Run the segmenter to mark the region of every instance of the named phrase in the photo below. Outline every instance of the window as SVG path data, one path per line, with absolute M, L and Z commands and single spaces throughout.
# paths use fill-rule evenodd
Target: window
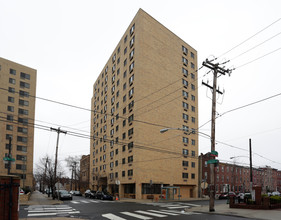
M 116 59 L 116 54 L 114 54 L 114 56 L 112 58 L 112 62 L 114 63 Z
M 115 90 L 115 85 L 114 85 L 111 90 L 112 92 L 113 94 Z
M 195 168 L 195 162 L 192 162 L 191 164 L 192 168 Z
M 183 155 L 188 155 L 188 150 L 187 149 L 183 149 Z
M 126 135 L 125 131 L 122 135 L 122 139 L 125 139 L 126 137 Z
M 134 23 L 130 30 L 130 34 L 131 36 L 134 32 L 135 28 L 135 24 Z
M 13 130 L 13 126 L 8 124 L 6 126 L 6 130 L 8 130 L 12 131 Z
M 183 114 L 183 118 L 184 120 L 188 120 L 188 115 L 184 113 Z
M 120 62 L 120 56 L 117 60 L 117 64 L 121 63 Z M 118 69 L 120 71 L 118 68 L 117 73 L 118 74 L 119 74 Z
M 19 114 L 28 115 L 28 110 L 23 109 L 19 108 L 18 111 Z
M 126 108 L 127 107 L 123 108 L 123 114 L 127 113 L 126 112 Z
M 129 108 L 130 111 L 132 109 L 134 105 L 134 101 L 131 101 L 129 104 L 128 108 Z
M 13 121 L 13 116 L 11 115 L 7 115 L 7 120 L 9 121 Z
M 192 139 L 192 145 L 195 145 L 195 141 L 196 140 Z
M 122 164 L 125 164 L 126 163 L 126 159 L 124 157 L 122 160 Z
M 195 151 L 192 151 L 192 156 L 195 156 Z
M 134 77 L 134 73 L 129 79 L 129 84 L 133 83 Z
M 127 71 L 124 71 L 123 76 L 123 78 L 125 78 L 127 74 Z
M 118 160 L 116 160 L 115 163 L 115 167 L 119 166 L 118 165 Z
M 182 102 L 183 104 L 183 108 L 188 109 L 188 104 L 184 102 Z
M 118 178 L 118 172 L 115 173 L 115 178 Z
M 182 178 L 188 178 L 188 173 L 182 173 Z
M 114 129 L 112 129 L 111 128 L 110 133 L 111 136 L 114 135 Z
M 188 51 L 186 47 L 182 46 L 182 50 L 185 55 L 187 55 Z
M 129 90 L 129 97 L 131 97 L 132 96 L 134 92 L 134 88 L 133 88 Z
M 132 116 L 131 114 L 128 118 L 128 123 L 131 123 L 133 121 L 134 117 L 133 113 Z
M 20 87 L 23 88 L 30 88 L 30 84 L 25 82 L 20 81 L 22 82 L 20 82 Z
M 132 47 L 134 45 L 135 37 L 134 35 L 133 37 L 130 41 L 130 47 Z
M 126 83 L 124 83 L 123 86 L 123 90 L 127 89 L 126 88 Z
M 192 112 L 195 112 L 195 108 L 196 107 L 192 106 Z
M 115 129 L 117 133 L 118 129 L 119 131 L 119 126 L 117 125 Z
M 134 49 L 130 52 L 129 57 L 129 59 L 132 60 L 134 55 Z
M 191 84 L 191 89 L 194 90 L 195 90 L 195 85 Z
M 120 53 L 120 45 L 117 50 L 117 53 Z
M 191 61 L 191 68 L 194 69 L 195 67 L 195 66 Z
M 20 142 L 27 143 L 27 137 L 17 136 L 17 141 Z
M 9 78 L 9 83 L 14 84 L 16 83 L 16 80 L 12 78 Z
M 188 60 L 184 57 L 182 57 L 182 61 L 185 66 L 188 65 Z
M 186 76 L 188 76 L 188 70 L 187 70 L 184 68 L 182 68 L 182 73 Z
M 13 136 L 14 135 L 9 134 L 6 134 L 6 140 L 9 140 L 11 138 L 12 140 Z
M 133 170 L 131 169 L 132 170 L 128 170 L 128 176 L 133 176 Z
M 182 79 L 182 82 L 184 86 L 188 86 L 188 82 L 186 80 Z
M 187 92 L 183 90 L 182 93 L 184 98 L 188 98 L 188 92 Z
M 10 69 L 10 74 L 15 75 L 16 75 L 16 70 L 12 69 Z
M 126 120 L 123 120 L 123 128 L 126 124 Z
M 128 136 L 131 136 L 133 133 L 133 128 L 132 128 L 128 130 Z
M 195 59 L 193 58 L 195 57 L 193 52 L 190 52 L 191 58 Z
M 12 106 L 7 106 L 7 111 L 14 112 L 14 107 Z
M 8 96 L 8 102 L 14 103 L 14 97 L 12 97 Z
M 124 50 L 124 56 L 127 52 L 127 46 Z
M 190 162 L 187 161 L 182 161 L 182 166 L 187 167 L 188 167 L 188 163 Z
M 123 102 L 127 101 L 126 100 L 126 95 L 124 95 L 123 98 Z
M 11 87 L 9 87 L 8 90 L 8 92 L 13 93 L 15 93 L 15 89 Z
M 110 168 L 113 168 L 114 167 L 114 163 L 112 162 L 110 162 Z
M 19 170 L 26 170 L 26 165 L 20 164 L 16 164 L 16 169 Z
M 124 39 L 124 43 L 128 42 L 127 41 L 127 34 Z
M 28 74 L 21 72 L 20 75 L 21 79 L 28 79 L 29 81 L 30 77 L 30 74 Z
M 112 73 L 114 73 L 116 69 L 116 65 L 114 64 L 112 68 Z
M 134 68 L 134 62 L 132 62 L 129 67 L 129 71 L 132 72 Z
M 27 152 L 27 147 L 19 145 L 17 145 L 17 151 L 20 151 Z
M 195 123 L 195 119 L 196 118 L 192 117 L 192 122 Z
M 191 100 L 194 101 L 195 101 L 195 96 L 193 95 L 191 95 Z
M 124 66 L 128 65 L 127 64 L 127 59 L 125 59 L 124 62 Z
M 122 171 L 122 177 L 125 177 L 125 171 Z
M 28 157 L 21 155 L 16 155 L 16 160 L 26 161 L 26 158 Z
M 112 78 L 112 85 L 115 81 L 115 75 L 113 75 Z
M 188 138 L 187 137 L 183 137 L 183 143 L 188 143 Z
M 194 79 L 195 79 L 195 76 L 192 72 L 191 74 L 191 78 Z
M 134 162 L 133 161 L 133 156 L 129 156 L 128 159 L 128 163 Z
M 132 149 L 133 147 L 133 142 L 130 142 L 128 145 L 128 150 Z

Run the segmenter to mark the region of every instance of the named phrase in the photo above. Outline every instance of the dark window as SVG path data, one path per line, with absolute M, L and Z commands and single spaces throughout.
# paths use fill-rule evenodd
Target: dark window
M 182 173 L 182 178 L 188 178 L 188 173 Z

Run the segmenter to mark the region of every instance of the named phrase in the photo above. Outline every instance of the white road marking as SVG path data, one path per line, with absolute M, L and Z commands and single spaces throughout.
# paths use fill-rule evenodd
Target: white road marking
M 107 214 L 103 214 L 102 216 L 108 219 L 113 220 L 127 220 L 125 219 L 110 213 Z
M 167 215 L 163 215 L 149 212 L 145 211 L 144 211 L 138 210 L 140 211 L 134 211 L 141 214 L 143 214 L 150 215 L 156 217 L 167 217 Z
M 170 215 L 175 216 L 180 215 L 178 214 L 167 212 L 155 210 L 148 210 L 148 211 L 162 214 Z
M 122 214 L 134 217 L 140 219 L 145 220 L 152 219 L 152 218 L 140 215 L 128 212 L 121 212 Z

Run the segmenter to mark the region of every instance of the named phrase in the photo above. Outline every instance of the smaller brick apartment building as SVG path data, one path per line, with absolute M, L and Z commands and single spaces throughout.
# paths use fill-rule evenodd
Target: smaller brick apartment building
M 89 181 L 90 173 L 89 175 L 90 167 L 90 155 L 84 155 L 81 157 L 80 164 L 80 182 L 80 189 L 83 194 L 89 187 Z
M 250 168 L 247 166 L 243 166 L 235 164 L 223 163 L 219 163 L 217 167 L 215 167 L 215 188 L 216 194 L 227 192 L 229 186 L 229 190 L 236 193 L 241 192 L 250 192 Z M 279 192 L 281 189 L 281 171 L 267 166 L 265 167 L 253 168 L 253 185 L 257 185 L 262 186 L 262 193 L 270 192 L 278 190 Z M 199 191 L 199 196 L 208 195 L 208 183 L 210 183 L 210 167 L 206 162 L 211 159 L 209 153 L 205 154 L 201 154 L 199 157 L 199 174 L 200 176 L 198 185 L 201 185 L 201 189 Z

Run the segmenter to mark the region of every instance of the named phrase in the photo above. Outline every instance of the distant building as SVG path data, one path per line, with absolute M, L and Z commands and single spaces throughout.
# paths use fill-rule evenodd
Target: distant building
M 220 162 L 216 168 L 215 166 L 215 190 L 216 194 L 218 194 L 229 191 L 238 192 L 250 192 L 250 168 L 247 166 L 241 166 L 236 164 L 222 163 Z M 263 193 L 275 191 L 278 187 L 278 177 L 279 179 L 279 189 L 281 184 L 281 171 L 276 171 L 278 170 L 267 166 L 268 167 L 253 168 L 253 186 L 257 185 L 262 187 L 262 191 Z M 207 163 L 208 160 L 210 160 L 210 156 L 208 152 L 207 154 L 201 154 L 199 158 L 200 164 L 202 164 L 201 169 L 199 172 L 201 175 L 199 179 L 199 185 L 205 182 L 207 187 L 210 182 L 210 167 Z M 208 188 L 202 188 L 199 195 L 209 195 Z
M 140 9 L 112 53 L 93 86 L 91 122 L 90 165 L 90 184 L 92 189 L 107 190 L 113 193 L 119 193 L 120 198 L 127 197 L 141 199 L 147 199 L 153 195 L 159 197 L 161 193 L 166 197 L 178 199 L 178 197 L 184 198 L 197 197 L 198 169 L 198 135 L 195 131 L 198 127 L 197 55 L 197 51 L 141 9 Z M 160 130 L 167 127 L 176 128 L 184 128 L 186 132 L 171 130 L 161 135 Z
M 34 138 L 34 126 L 35 106 L 36 84 L 36 76 L 37 72 L 36 70 L 14 62 L 1 58 L 0 59 L 0 144 L 0 152 L 1 158 L 8 157 L 9 147 L 9 139 L 12 138 L 11 147 L 11 154 L 15 161 L 11 166 L 10 174 L 19 176 L 21 178 L 20 187 L 26 187 L 33 188 L 33 160 Z M 8 175 L 8 164 L 1 162 L 0 165 L 0 174 Z
M 80 161 L 80 188 L 81 192 L 83 192 L 87 190 L 90 186 L 89 185 L 90 172 L 89 174 L 90 166 L 90 155 L 83 155 Z

